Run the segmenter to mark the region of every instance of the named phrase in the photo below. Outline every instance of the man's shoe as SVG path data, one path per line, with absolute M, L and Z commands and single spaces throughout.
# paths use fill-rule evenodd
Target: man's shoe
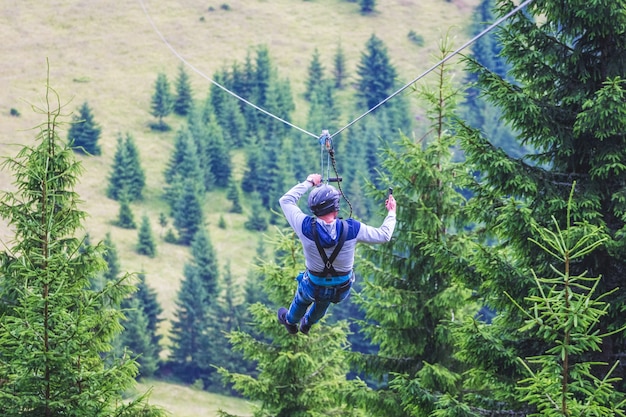
M 309 331 L 310 331 L 311 325 L 309 325 L 306 319 L 306 315 L 305 317 L 304 315 L 300 321 L 300 332 L 304 334 L 304 335 L 308 335 Z
M 286 315 L 288 311 L 286 308 L 282 307 L 278 310 L 278 321 L 279 323 L 284 325 L 287 330 L 290 334 L 295 334 L 298 332 L 298 328 L 296 324 L 293 324 L 289 323 L 286 319 Z

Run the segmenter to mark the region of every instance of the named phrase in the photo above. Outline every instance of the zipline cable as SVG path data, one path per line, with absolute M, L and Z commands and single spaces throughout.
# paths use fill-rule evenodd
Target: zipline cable
M 371 113 L 378 108 L 427 75 L 438 67 L 446 62 L 496 27 L 505 20 L 507 19 L 532 2 L 534 0 L 526 0 L 518 6 L 502 17 L 497 20 L 484 30 L 465 43 L 460 47 L 431 67 L 423 73 L 402 87 L 354 120 L 346 125 L 330 136 L 332 138 L 359 121 L 370 113 Z
M 318 139 L 319 135 L 314 134 L 291 123 L 269 112 L 231 91 L 206 75 L 201 71 L 189 62 L 173 47 L 159 30 L 148 12 L 143 0 L 139 0 L 142 8 L 147 18 L 153 29 L 168 48 L 179 60 L 192 69 L 196 73 L 227 93 L 267 115 L 287 125 L 300 131 L 301 132 Z

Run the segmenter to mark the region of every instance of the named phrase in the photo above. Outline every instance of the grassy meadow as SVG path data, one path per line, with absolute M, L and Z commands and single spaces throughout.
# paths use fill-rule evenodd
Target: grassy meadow
M 166 73 L 173 87 L 181 61 L 161 40 L 144 12 L 144 5 L 158 29 L 181 57 L 194 67 L 187 67 L 195 99 L 204 100 L 210 87 L 209 78 L 219 69 L 240 62 L 258 45 L 267 45 L 273 62 L 281 77 L 290 79 L 297 106 L 294 123 L 303 127 L 306 107 L 301 97 L 311 57 L 317 48 L 328 73 L 339 43 L 344 50 L 349 74 L 353 76 L 367 39 L 374 33 L 385 42 L 391 59 L 403 84 L 418 76 L 435 62 L 441 36 L 451 35 L 455 49 L 468 39 L 466 27 L 477 0 L 377 0 L 377 13 L 362 16 L 357 3 L 338 0 L 129 0 L 107 1 L 71 0 L 22 0 L 18 2 L 0 2 L 0 36 L 3 40 L 0 64 L 0 157 L 14 156 L 21 145 L 32 145 L 45 116 L 34 111 L 32 107 L 43 107 L 48 61 L 51 86 L 58 92 L 67 121 L 83 102 L 88 102 L 102 131 L 100 142 L 103 154 L 98 157 L 77 156 L 83 161 L 84 173 L 76 190 L 83 201 L 81 208 L 89 214 L 84 226 L 94 243 L 110 233 L 117 248 L 123 270 L 145 273 L 148 284 L 156 289 L 166 319 L 161 330 L 166 340 L 183 266 L 189 256 L 188 248 L 158 241 L 157 257 L 152 259 L 134 254 L 138 231 L 117 228 L 112 223 L 117 217 L 119 204 L 104 195 L 118 134 L 131 133 L 138 146 L 148 181 L 143 201 L 132 206 L 138 225 L 142 215 L 148 215 L 156 238 L 163 233 L 157 218 L 168 208 L 161 198 L 164 166 L 170 155 L 177 126 L 185 121 L 171 116 L 166 120 L 173 128 L 169 133 L 151 131 L 150 102 L 157 73 Z M 206 210 L 209 230 L 221 267 L 229 261 L 234 279 L 245 279 L 261 235 L 246 231 L 243 226 L 248 215 L 227 213 L 230 206 L 222 190 L 208 196 Z M 208 402 L 214 398 L 195 391 L 187 392 L 189 399 L 184 401 L 176 392 L 185 388 L 151 380 L 154 384 L 154 402 L 170 408 L 174 417 L 211 414 Z M 0 245 L 11 247 L 11 234 L 6 225 L 0 223 Z M 11 173 L 4 170 L 0 172 L 0 190 L 11 189 Z M 407 37 L 411 30 L 424 38 L 424 46 L 419 46 Z M 243 154 L 233 154 L 240 175 L 244 167 Z M 217 225 L 221 215 L 228 226 L 221 230 Z M 304 141 L 312 139 L 308 136 L 295 132 Z M 66 137 L 68 127 L 64 125 L 61 137 Z

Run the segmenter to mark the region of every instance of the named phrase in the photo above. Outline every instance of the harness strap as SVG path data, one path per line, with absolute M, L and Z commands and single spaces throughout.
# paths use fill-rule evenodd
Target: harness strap
M 319 240 L 319 236 L 317 230 L 317 222 L 315 218 L 311 225 L 315 244 L 321 257 L 324 262 L 324 268 L 323 275 L 332 275 L 336 276 L 337 272 L 332 264 L 342 248 L 345 241 L 347 237 L 348 229 L 347 223 L 343 220 L 341 220 L 342 226 L 342 232 L 340 236 L 339 240 L 332 253 L 329 258 L 326 253 Z

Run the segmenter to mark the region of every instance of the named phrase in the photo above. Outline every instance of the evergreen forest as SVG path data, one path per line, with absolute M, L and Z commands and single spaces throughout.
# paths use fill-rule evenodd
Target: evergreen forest
M 45 59 L 36 104 L 9 103 L 1 116 L 26 131 L 28 140 L 3 137 L 0 206 L 0 416 L 197 416 L 191 404 L 180 415 L 149 388 L 161 383 L 227 398 L 233 403 L 213 409 L 218 417 L 403 417 L 626 416 L 626 341 L 625 298 L 620 295 L 626 279 L 626 0 L 432 0 L 431 10 L 461 10 L 462 30 L 445 27 L 434 39 L 416 27 L 399 35 L 420 57 L 419 70 L 407 71 L 388 35 L 369 29 L 356 49 L 352 40 L 337 36 L 330 45 L 315 43 L 296 74 L 286 66 L 280 41 L 245 45 L 208 71 L 194 65 L 201 57 L 178 52 L 186 40 L 158 30 L 163 7 L 141 0 L 133 6 L 152 41 L 126 58 L 155 54 L 170 65 L 155 66 L 126 93 L 127 103 L 110 112 L 98 101 L 97 62 L 93 75 L 74 76 L 72 84 L 94 86 L 93 96 L 66 97 L 55 85 L 56 67 L 73 64 Z M 299 240 L 282 215 L 278 200 L 287 190 L 317 171 L 342 192 L 340 215 L 378 227 L 385 215 L 384 202 L 391 189 L 398 203 L 396 229 L 389 244 L 358 247 L 355 284 L 348 300 L 335 304 L 309 334 L 290 334 L 277 321 L 276 310 L 290 303 L 304 260 Z M 327 7 L 329 16 L 347 14 L 356 22 L 381 22 L 387 12 L 417 3 L 376 0 L 306 0 L 292 8 Z M 267 3 L 234 2 L 204 6 L 195 24 L 204 26 Z M 115 124 L 134 112 L 141 108 L 139 125 Z M 404 82 L 422 72 L 423 76 L 409 85 Z

